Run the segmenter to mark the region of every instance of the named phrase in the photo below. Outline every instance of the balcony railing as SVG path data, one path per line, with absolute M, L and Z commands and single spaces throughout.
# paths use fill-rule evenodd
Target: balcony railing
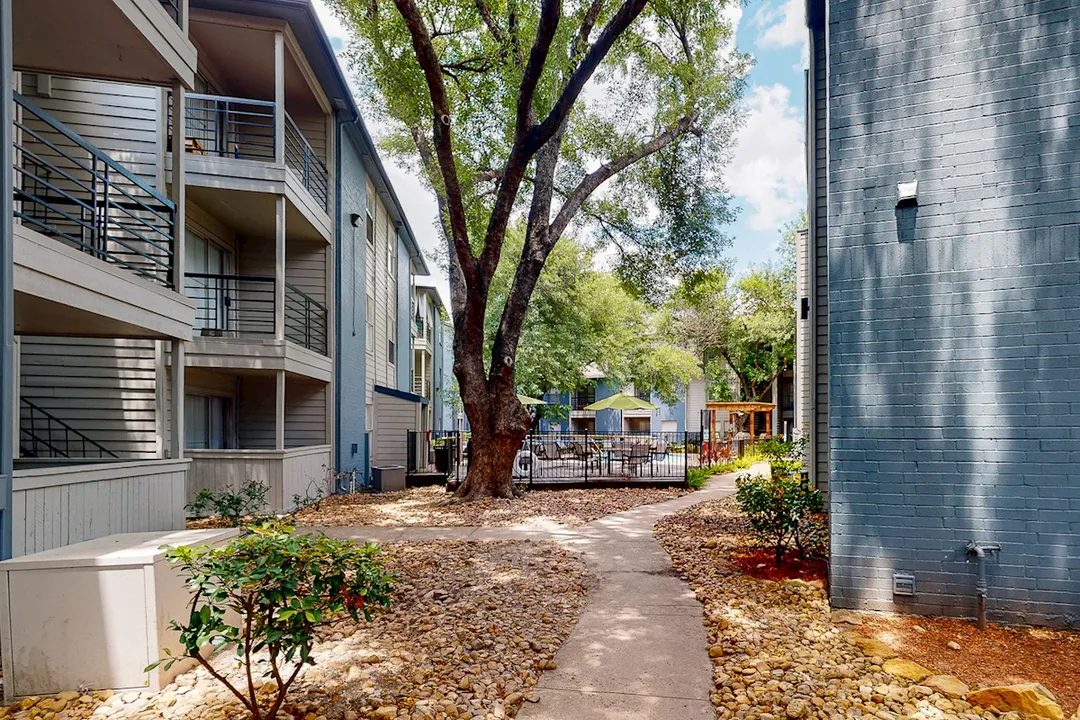
M 292 284 L 286 282 L 285 291 L 285 335 L 286 339 L 321 354 L 327 354 L 327 307 Z
M 285 119 L 285 164 L 299 175 L 304 186 L 324 209 L 328 209 L 328 170 L 326 164 L 318 156 L 290 116 L 286 112 Z
M 77 248 L 99 259 L 116 264 L 164 286 L 171 287 L 175 230 L 174 204 L 114 160 L 18 93 L 14 97 L 16 112 L 14 127 L 14 215 L 23 225 Z
M 271 162 L 275 159 L 276 139 L 275 124 L 276 102 L 223 96 L 189 93 L 185 95 L 186 139 L 187 151 L 192 154 L 266 161 Z M 284 157 L 286 166 L 295 172 L 311 195 L 324 209 L 328 209 L 329 187 L 329 175 L 326 163 L 316 152 L 290 115 L 285 112 Z
M 216 337 L 274 336 L 276 307 L 275 279 L 271 277 L 193 273 L 187 273 L 185 283 L 186 295 L 196 303 L 196 315 L 194 329 L 203 336 Z
M 413 394 L 424 397 L 428 397 L 428 386 L 427 379 L 422 376 L 413 376 Z
M 189 93 L 185 95 L 186 141 L 187 151 L 192 154 L 268 161 L 272 162 L 275 157 L 275 102 L 222 96 Z
M 160 0 L 162 6 L 172 19 L 179 25 L 180 23 L 180 15 L 181 11 L 180 4 L 180 0 Z

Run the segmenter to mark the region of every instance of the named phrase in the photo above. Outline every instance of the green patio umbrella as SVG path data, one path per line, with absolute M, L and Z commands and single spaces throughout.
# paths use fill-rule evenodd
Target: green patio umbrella
M 619 426 L 621 431 L 622 425 L 622 411 L 627 410 L 655 410 L 658 406 L 634 396 L 620 392 L 586 406 L 585 410 L 619 410 Z
M 527 406 L 543 405 L 547 404 L 545 401 L 527 396 L 519 394 L 518 393 L 517 397 L 522 405 Z

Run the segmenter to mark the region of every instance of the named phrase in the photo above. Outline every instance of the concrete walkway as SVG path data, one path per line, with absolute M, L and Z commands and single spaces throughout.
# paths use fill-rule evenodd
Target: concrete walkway
M 556 655 L 557 670 L 544 672 L 535 690 L 540 697 L 539 704 L 526 703 L 517 716 L 529 720 L 712 720 L 716 715 L 709 699 L 713 678 L 701 608 L 689 586 L 678 578 L 667 554 L 653 536 L 652 527 L 658 519 L 687 507 L 734 493 L 734 474 L 713 477 L 705 489 L 673 500 L 610 515 L 579 528 L 549 527 L 471 528 L 326 528 L 328 535 L 375 541 L 452 539 L 487 540 L 524 539 L 557 541 L 581 553 L 593 578 L 584 611 L 569 638 Z

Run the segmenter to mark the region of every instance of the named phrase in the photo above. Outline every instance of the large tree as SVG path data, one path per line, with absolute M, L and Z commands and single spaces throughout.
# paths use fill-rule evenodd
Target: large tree
M 369 105 L 392 130 L 386 148 L 414 159 L 434 191 L 447 244 L 454 337 L 454 370 L 472 431 L 473 458 L 459 497 L 510 496 L 512 462 L 531 420 L 516 398 L 515 363 L 526 312 L 541 271 L 558 240 L 574 223 L 626 225 L 635 218 L 655 231 L 624 239 L 619 262 L 639 278 L 696 265 L 717 253 L 720 233 L 661 231 L 712 225 L 727 212 L 718 178 L 730 140 L 747 60 L 733 50 L 732 31 L 722 14 L 735 0 L 394 0 L 330 0 L 342 18 L 358 32 L 352 58 Z M 525 220 L 524 242 L 490 347 L 491 364 L 485 364 L 486 327 L 491 284 L 504 249 L 507 231 L 517 217 Z
M 725 391 L 732 375 L 737 381 L 740 399 L 763 400 L 777 377 L 791 366 L 795 356 L 795 243 L 798 232 L 806 226 L 805 213 L 783 228 L 776 261 L 749 268 L 746 272 L 734 276 L 725 268 L 714 268 L 688 274 L 681 279 L 667 306 L 668 326 L 673 339 L 692 349 L 712 387 Z

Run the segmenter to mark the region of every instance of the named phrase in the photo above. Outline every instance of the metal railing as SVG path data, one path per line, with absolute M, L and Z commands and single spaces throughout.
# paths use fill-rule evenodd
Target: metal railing
M 181 21 L 180 16 L 181 11 L 180 4 L 180 0 L 159 0 L 161 4 L 169 16 L 179 25 Z
M 289 114 L 285 112 L 285 143 L 284 152 L 286 165 L 299 175 L 304 186 L 324 209 L 328 209 L 328 170 L 326 164 L 317 154 Z
M 195 331 L 204 336 L 218 337 L 273 336 L 275 332 L 276 298 L 274 277 L 194 273 L 185 273 L 185 288 L 187 296 L 196 302 Z
M 584 391 L 580 391 L 576 392 L 571 395 L 571 407 L 576 410 L 581 410 L 585 408 L 585 406 L 595 403 L 596 399 L 595 389 Z
M 286 282 L 285 287 L 285 335 L 286 339 L 321 354 L 327 354 L 327 307 L 295 286 Z
M 185 115 L 186 149 L 190 154 L 270 161 L 274 161 L 276 144 L 275 102 L 223 96 L 189 93 L 184 95 L 185 103 Z
M 19 94 L 15 92 L 16 118 L 14 124 L 14 216 L 25 226 L 77 248 L 103 261 L 114 263 L 166 287 L 172 287 L 173 254 L 175 231 L 175 205 L 112 158 Z
M 20 429 L 20 450 L 25 457 L 61 457 L 65 458 L 78 457 L 114 458 L 119 457 L 107 448 L 48 412 L 27 398 L 21 398 Z

